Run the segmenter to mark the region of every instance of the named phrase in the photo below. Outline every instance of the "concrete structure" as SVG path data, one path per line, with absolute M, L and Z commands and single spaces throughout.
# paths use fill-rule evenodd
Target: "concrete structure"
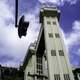
M 78 68 L 72 68 L 72 69 L 74 76 L 75 80 L 80 80 L 80 67 L 76 67 Z
M 23 70 L 24 70 L 24 80 L 43 80 L 43 78 L 46 79 L 48 78 L 48 75 L 47 74 L 44 74 L 44 72 L 45 70 L 43 70 L 43 67 L 45 67 L 43 66 L 44 57 L 41 54 L 39 55 L 39 54 L 36 54 L 37 50 L 36 49 L 37 49 L 37 45 L 38 43 L 33 43 L 29 46 L 29 49 L 28 48 L 27 55 L 25 56 L 24 63 L 23 63 Z M 44 69 L 45 69 L 45 68 Z
M 47 80 L 45 79 L 52 80 L 74 80 L 74 79 L 71 66 L 70 67 L 70 63 L 68 57 L 68 53 L 65 48 L 64 43 L 61 32 L 59 22 L 60 15 L 60 11 L 56 8 L 48 7 L 43 7 L 45 8 L 41 8 L 40 14 L 40 18 L 41 28 L 37 42 L 36 41 L 35 45 L 31 46 L 28 51 L 27 56 L 25 58 L 23 66 L 24 70 L 25 76 L 24 80 Z
M 23 75 L 24 77 L 24 74 L 21 68 L 19 70 L 16 68 L 9 67 L 1 66 L 0 64 L 0 80 L 24 80 Z

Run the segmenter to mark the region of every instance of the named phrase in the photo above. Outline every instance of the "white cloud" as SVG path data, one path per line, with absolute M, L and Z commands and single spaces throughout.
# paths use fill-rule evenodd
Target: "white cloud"
M 67 36 L 66 40 L 68 47 L 72 47 L 74 45 L 79 45 L 80 43 L 80 21 L 76 21 L 73 23 L 72 32 L 68 33 Z
M 76 53 L 80 58 L 80 48 L 79 48 Z
M 14 26 L 13 21 L 14 23 L 14 16 L 12 12 L 12 8 L 8 7 L 10 6 L 4 2 L 6 0 L 0 0 L 0 8 L 2 11 L 0 13 L 0 56 L 7 55 L 10 57 L 14 57 L 13 58 L 10 62 L 10 60 L 6 62 L 0 62 L 1 64 L 9 66 L 18 66 L 20 62 L 21 61 L 22 61 L 26 53 L 28 47 L 31 42 L 34 42 L 37 37 L 40 27 L 39 23 L 38 25 L 39 20 L 38 22 L 38 17 L 35 16 L 38 14 L 39 8 L 36 7 L 36 8 L 33 13 L 31 12 L 26 14 L 25 16 L 25 20 L 30 21 L 30 24 L 27 32 L 27 36 L 26 37 L 22 37 L 20 40 L 17 34 L 17 30 Z M 68 35 L 65 40 L 66 43 L 67 41 L 68 48 L 69 48 L 76 44 L 76 45 L 79 44 L 80 44 L 80 21 L 75 21 L 73 24 L 72 32 L 68 33 L 67 35 Z M 50 2 L 58 4 L 57 3 L 60 1 L 58 0 L 38 0 L 42 3 L 50 1 Z M 10 22 L 8 25 L 7 21 L 10 20 Z M 62 4 L 65 0 L 61 0 Z M 64 36 L 65 38 L 65 33 Z M 71 0 L 67 0 L 69 1 Z
M 61 1 L 63 0 L 38 0 L 42 3 L 46 3 L 49 2 L 56 3 Z
M 65 0 L 65 1 L 70 3 L 71 4 L 76 4 L 78 0 Z
M 22 37 L 20 40 L 17 33 L 17 28 L 14 27 L 14 16 L 12 12 L 12 8 L 8 7 L 10 6 L 3 1 L 5 0 L 1 1 L 0 2 L 0 8 L 2 11 L 0 13 L 0 57 L 6 55 L 6 57 L 9 56 L 7 57 L 11 57 L 14 59 L 8 60 L 7 59 L 5 63 L 5 59 L 4 62 L 1 62 L 1 59 L 0 62 L 2 65 L 12 66 L 15 67 L 16 66 L 17 68 L 20 63 L 20 61 L 22 61 L 26 53 L 28 47 L 31 42 L 34 42 L 37 37 L 40 26 L 38 23 L 38 21 L 35 16 L 34 14 L 28 13 L 28 15 L 26 15 L 26 18 L 29 19 L 30 23 L 30 25 L 27 32 L 27 36 L 26 37 Z M 9 24 L 8 22 L 9 20 Z
M 79 56 L 80 58 L 80 21 L 77 20 L 73 22 L 72 27 L 72 31 L 67 33 L 66 35 L 63 31 L 64 40 L 68 49 L 69 53 L 70 56 L 69 56 L 71 64 L 74 66 L 76 66 L 76 67 L 80 65 Z M 75 59 L 74 60 L 74 58 L 75 58 Z
M 48 6 L 51 5 L 49 6 L 54 5 L 62 5 L 63 4 L 63 0 L 39 0 L 39 2 L 43 4 L 47 4 Z M 53 4 L 48 4 L 51 3 Z
M 44 3 L 49 4 L 47 3 L 51 3 L 55 5 L 62 5 L 66 2 L 70 3 L 72 5 L 73 4 L 77 4 L 75 3 L 79 0 L 39 0 L 39 2 L 43 4 Z
M 4 1 L 0 0 L 0 11 L 1 9 L 0 15 L 0 19 L 4 20 L 5 19 L 9 18 L 13 18 L 14 19 L 13 15 L 12 14 L 11 16 L 12 12 L 8 10 L 11 10 L 7 4 L 6 4 L 4 0 L 2 0 Z M 1 21 L 2 20 L 0 20 L 0 21 Z

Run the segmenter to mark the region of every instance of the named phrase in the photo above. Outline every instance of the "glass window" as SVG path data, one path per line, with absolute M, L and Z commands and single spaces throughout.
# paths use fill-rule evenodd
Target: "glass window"
M 47 21 L 47 24 L 51 24 L 50 21 Z
M 70 80 L 70 78 L 69 74 L 64 74 L 64 80 Z
M 51 56 L 56 56 L 56 50 L 51 50 Z
M 61 38 L 60 37 L 59 33 L 55 33 L 55 37 L 57 38 Z
M 53 21 L 53 25 L 56 25 L 56 23 L 57 22 Z
M 49 33 L 49 36 L 50 38 L 54 36 L 53 35 L 52 33 Z
M 37 76 L 37 80 L 43 80 L 43 77 Z
M 36 61 L 37 61 L 36 65 L 37 69 L 37 73 L 40 74 L 44 73 L 43 72 L 42 63 L 42 58 L 38 53 L 36 57 L 37 58 Z
M 64 51 L 63 50 L 59 50 L 59 54 L 60 56 L 64 56 Z
M 38 58 L 37 59 L 37 63 L 42 63 L 42 59 Z
M 54 74 L 54 80 L 60 80 L 60 75 L 58 74 Z

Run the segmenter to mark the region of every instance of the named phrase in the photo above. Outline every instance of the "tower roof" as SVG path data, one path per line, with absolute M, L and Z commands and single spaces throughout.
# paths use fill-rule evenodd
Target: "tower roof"
M 49 17 L 57 17 L 59 21 L 60 15 L 60 10 L 59 10 L 55 7 L 43 7 L 42 9 L 41 7 L 40 14 L 40 23 L 44 22 L 43 21 L 43 18 L 44 16 Z

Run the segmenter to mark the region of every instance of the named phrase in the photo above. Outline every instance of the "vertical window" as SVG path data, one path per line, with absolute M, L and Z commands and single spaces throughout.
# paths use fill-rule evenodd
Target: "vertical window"
M 51 50 L 51 56 L 56 56 L 56 50 Z
M 64 74 L 64 80 L 70 80 L 70 78 L 69 74 Z
M 53 25 L 56 25 L 56 23 L 57 22 L 53 21 Z
M 50 33 L 48 34 L 51 39 L 53 36 L 53 35 L 54 34 Z
M 43 77 L 41 77 L 37 76 L 37 80 L 43 80 Z
M 62 50 L 57 50 L 59 51 L 59 55 L 62 56 L 64 56 L 64 51 Z
M 37 54 L 36 58 L 37 64 L 36 62 L 37 72 L 38 74 L 42 74 L 43 73 L 42 62 L 42 58 L 40 54 Z
M 47 21 L 47 24 L 51 24 L 50 21 Z
M 60 75 L 58 74 L 54 74 L 54 80 L 60 80 Z
M 61 38 L 60 37 L 59 33 L 55 33 L 55 37 L 57 38 Z

